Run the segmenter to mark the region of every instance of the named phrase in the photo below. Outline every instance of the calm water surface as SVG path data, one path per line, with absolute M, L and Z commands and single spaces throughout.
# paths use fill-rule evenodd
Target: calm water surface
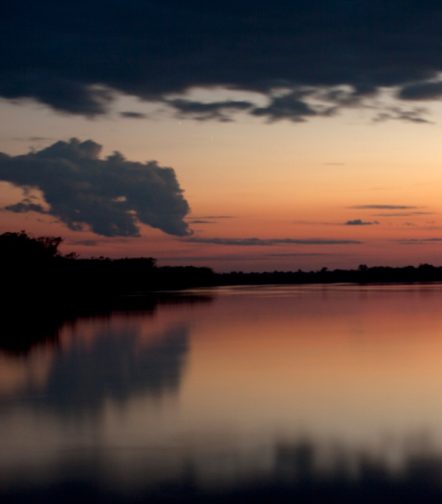
M 369 286 L 239 287 L 202 291 L 188 298 L 181 293 L 173 303 L 159 303 L 150 310 L 77 319 L 65 323 L 48 339 L 27 348 L 0 349 L 0 495 L 12 502 L 77 500 L 193 502 L 250 501 L 287 502 L 403 502 L 442 501 L 442 285 L 418 286 Z

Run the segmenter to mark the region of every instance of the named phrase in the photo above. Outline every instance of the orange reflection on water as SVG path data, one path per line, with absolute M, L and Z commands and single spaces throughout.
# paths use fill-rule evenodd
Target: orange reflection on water
M 235 425 L 242 429 L 277 429 L 287 432 L 296 429 L 317 430 L 347 436 L 352 432 L 367 435 L 411 429 L 441 428 L 442 408 L 438 399 L 442 382 L 442 315 L 440 311 L 442 293 L 439 287 L 409 287 L 329 288 L 308 288 L 243 291 L 241 297 L 225 295 L 198 324 L 193 333 L 191 364 L 183 391 L 182 408 L 198 423 Z

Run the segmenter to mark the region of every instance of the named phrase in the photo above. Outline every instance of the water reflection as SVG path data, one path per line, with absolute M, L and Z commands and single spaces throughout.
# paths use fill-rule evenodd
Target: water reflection
M 98 329 L 93 338 L 88 341 L 75 338 L 67 348 L 57 352 L 51 357 L 43 382 L 38 380 L 31 364 L 27 372 L 27 378 L 22 387 L 6 400 L 0 397 L 0 405 L 4 407 L 9 403 L 30 406 L 63 415 L 80 416 L 99 412 L 107 401 L 111 400 L 120 403 L 125 403 L 131 398 L 138 395 L 152 396 L 160 398 L 177 390 L 184 370 L 186 356 L 188 351 L 189 329 L 185 326 L 172 327 L 159 334 L 153 334 L 150 344 L 140 345 L 139 335 L 133 327 L 115 329 L 112 326 Z M 37 361 L 41 362 L 41 353 Z
M 442 408 L 440 404 L 442 340 L 441 286 L 369 287 L 313 287 L 219 289 L 209 303 L 162 303 L 151 310 L 110 313 L 60 324 L 55 337 L 26 348 L 26 352 L 0 352 L 0 496 L 12 501 L 47 501 L 142 502 L 439 502 L 442 497 Z
M 176 305 L 210 302 L 213 297 L 200 295 L 182 296 L 178 294 L 154 298 L 144 298 L 129 311 L 106 312 L 92 316 L 72 318 L 64 321 L 56 316 L 5 317 L 0 347 L 0 409 L 20 405 L 64 416 L 81 416 L 99 413 L 107 401 L 123 403 L 138 395 L 160 398 L 177 391 L 183 374 L 189 342 L 189 329 L 187 323 L 179 323 L 156 329 L 153 323 L 146 333 L 145 323 L 154 317 L 159 305 Z
M 64 318 L 60 318 L 55 314 L 43 314 L 35 313 L 10 313 L 2 314 L 1 324 L 2 328 L 2 332 L 0 340 L 0 353 L 13 356 L 26 355 L 36 346 L 47 345 L 56 345 L 58 342 L 59 332 L 61 327 L 65 322 Z
M 7 502 L 53 502 L 136 503 L 142 502 L 157 503 L 200 503 L 204 502 L 217 503 L 284 503 L 288 502 L 307 503 L 437 503 L 442 497 L 442 456 L 425 448 L 405 454 L 399 466 L 393 467 L 384 459 L 363 451 L 356 451 L 335 443 L 331 445 L 320 445 L 309 439 L 300 439 L 290 442 L 281 442 L 273 446 L 269 453 L 261 455 L 270 462 L 266 469 L 255 456 L 255 472 L 244 471 L 243 461 L 239 453 L 233 453 L 211 460 L 199 460 L 190 453 L 179 474 L 164 476 L 161 481 L 151 482 L 150 471 L 155 469 L 146 456 L 138 461 L 145 475 L 143 484 L 137 486 L 118 484 L 110 478 L 103 479 L 103 453 L 98 453 L 79 463 L 72 460 L 58 467 L 55 483 L 48 485 L 27 485 L 11 484 L 0 489 L 0 495 Z M 219 473 L 217 481 L 202 481 L 203 472 L 209 473 L 215 469 Z M 227 472 L 230 478 L 223 480 Z
M 213 295 L 209 293 L 165 293 L 146 295 L 127 296 L 116 301 L 111 305 L 92 307 L 88 310 L 70 312 L 68 309 L 64 314 L 55 312 L 49 307 L 44 308 L 38 305 L 33 310 L 29 309 L 25 314 L 19 310 L 2 312 L 1 322 L 0 354 L 7 354 L 12 356 L 27 355 L 38 346 L 47 345 L 55 346 L 59 344 L 60 329 L 68 323 L 74 323 L 79 320 L 102 318 L 108 318 L 115 313 L 136 316 L 142 315 L 146 318 L 154 316 L 159 307 L 166 305 L 177 306 L 209 303 L 213 301 Z

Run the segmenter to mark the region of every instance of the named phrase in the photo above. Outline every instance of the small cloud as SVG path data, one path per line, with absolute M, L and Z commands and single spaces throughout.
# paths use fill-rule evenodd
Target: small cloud
M 261 259 L 262 257 L 258 255 L 232 254 L 227 254 L 223 255 L 197 256 L 186 256 L 182 255 L 178 256 L 165 256 L 160 258 L 160 261 L 180 262 L 181 263 L 185 261 L 192 262 L 230 261 L 249 260 Z
M 268 105 L 264 107 L 255 107 L 251 113 L 256 116 L 260 116 L 266 118 L 269 122 L 273 122 L 281 120 L 289 120 L 293 122 L 304 122 L 308 118 L 320 115 L 327 115 L 318 110 L 305 101 L 304 97 L 312 92 L 300 90 L 279 96 L 272 97 Z
M 229 100 L 214 102 L 203 102 L 184 99 L 176 99 L 172 100 L 165 100 L 166 104 L 175 109 L 179 117 L 189 117 L 198 121 L 215 120 L 222 122 L 228 122 L 232 121 L 232 113 L 249 110 L 253 107 L 252 103 L 247 101 Z
M 216 223 L 216 220 L 202 219 L 192 219 L 194 220 L 189 220 L 188 223 L 193 225 L 198 224 L 212 224 Z
M 405 239 L 397 240 L 398 243 L 406 245 L 420 245 L 425 244 L 440 243 L 442 242 L 442 238 L 440 237 L 431 237 L 429 238 L 423 238 L 409 239 Z
M 354 209 L 361 209 L 390 210 L 398 210 L 415 209 L 420 207 L 407 205 L 384 204 L 365 204 L 363 205 L 357 205 L 349 207 L 349 208 Z
M 92 247 L 96 246 L 100 243 L 96 240 L 86 239 L 84 240 L 71 240 L 69 243 L 73 245 L 78 245 Z
M 195 217 L 187 221 L 188 223 L 193 225 L 196 224 L 215 224 L 220 220 L 230 219 L 234 218 L 233 216 L 225 215 L 211 215 L 207 216 Z
M 334 226 L 341 225 L 341 223 L 334 222 L 328 221 L 315 221 L 297 220 L 293 220 L 295 221 L 291 221 L 291 223 L 300 225 L 315 226 Z
M 135 119 L 143 119 L 147 118 L 147 115 L 143 113 L 132 111 L 122 111 L 121 113 L 120 111 L 120 116 L 124 118 Z
M 418 107 L 411 109 L 406 109 L 399 107 L 391 107 L 380 112 L 373 118 L 373 122 L 384 122 L 390 120 L 398 120 L 408 122 L 424 124 L 431 124 L 433 123 L 424 117 L 429 112 L 424 108 Z
M 223 219 L 231 219 L 235 218 L 234 216 L 230 215 L 208 215 L 206 216 L 202 216 L 198 218 L 203 219 L 212 219 L 216 220 Z
M 5 210 L 16 213 L 26 213 L 30 212 L 43 213 L 49 213 L 42 205 L 23 200 L 22 202 L 17 203 L 6 206 L 3 210 Z
M 349 220 L 344 223 L 344 225 L 349 226 L 364 226 L 377 225 L 380 223 L 377 221 L 365 221 L 361 219 L 352 219 L 354 220 Z
M 206 238 L 200 237 L 191 237 L 186 240 L 193 243 L 198 243 L 220 245 L 247 246 L 259 246 L 290 245 L 340 245 L 359 244 L 363 242 L 356 240 L 322 238 L 301 239 L 293 238 L 272 238 L 268 239 L 252 237 L 248 238 L 222 238 L 210 237 Z
M 421 215 L 431 215 L 435 213 L 433 212 L 419 211 L 414 211 L 412 212 L 389 213 L 383 213 L 375 214 L 376 217 L 405 217 Z
M 229 219 L 235 218 L 233 216 L 227 215 L 210 215 L 206 216 L 195 217 L 187 221 L 189 225 L 215 224 L 220 220 Z
M 51 141 L 54 139 L 50 137 L 38 136 L 31 136 L 29 137 L 14 137 L 13 140 L 19 142 L 42 142 Z
M 246 254 L 242 253 L 234 254 L 230 254 L 199 256 L 186 255 L 172 256 L 164 256 L 158 259 L 161 261 L 180 262 L 180 263 L 188 261 L 190 262 L 231 261 L 258 261 L 269 260 L 277 257 L 282 258 L 312 257 L 321 256 L 332 256 L 337 255 L 332 253 L 295 253 L 282 253 Z M 338 254 L 341 257 L 346 254 Z
M 325 256 L 331 256 L 336 254 L 330 253 L 311 253 L 307 252 L 305 253 L 276 253 L 266 254 L 268 258 L 269 257 L 306 257 Z M 342 256 L 342 253 L 338 255 Z

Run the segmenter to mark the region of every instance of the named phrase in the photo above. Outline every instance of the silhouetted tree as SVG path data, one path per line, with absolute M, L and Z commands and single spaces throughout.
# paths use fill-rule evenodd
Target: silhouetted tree
M 34 262 L 50 260 L 60 255 L 58 249 L 62 241 L 62 237 L 43 237 L 31 238 L 26 232 L 22 231 L 18 233 L 12 232 L 7 232 L 0 235 L 0 261 L 13 262 L 26 261 L 30 261 Z

